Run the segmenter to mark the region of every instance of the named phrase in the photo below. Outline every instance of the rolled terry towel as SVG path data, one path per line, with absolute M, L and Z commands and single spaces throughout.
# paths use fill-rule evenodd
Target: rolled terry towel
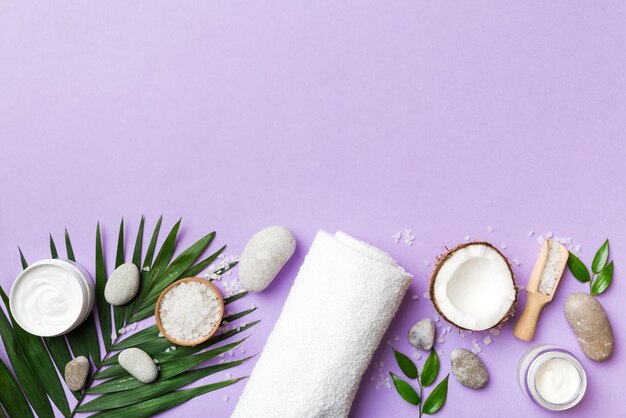
M 399 266 L 389 255 L 370 245 L 338 231 L 334 236 L 321 230 L 316 236 L 295 280 L 281 313 L 233 413 L 232 418 L 320 418 L 347 417 L 361 378 L 392 319 L 413 277 Z

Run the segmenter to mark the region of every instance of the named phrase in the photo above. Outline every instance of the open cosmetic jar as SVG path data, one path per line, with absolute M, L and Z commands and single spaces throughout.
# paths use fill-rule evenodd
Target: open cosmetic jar
M 56 259 L 47 259 L 35 263 L 26 268 L 16 279 L 11 289 L 10 296 L 10 306 L 13 316 L 18 324 L 29 333 L 39 336 L 48 337 L 62 335 L 67 333 L 82 323 L 89 315 L 94 305 L 95 293 L 93 282 L 88 272 L 80 265 L 71 261 Z
M 585 394 L 587 382 L 585 372 L 581 364 L 576 357 L 566 350 L 552 345 L 537 345 L 528 350 L 521 358 L 518 364 L 517 376 L 521 389 L 534 403 L 547 410 L 558 411 L 569 409 L 578 404 Z

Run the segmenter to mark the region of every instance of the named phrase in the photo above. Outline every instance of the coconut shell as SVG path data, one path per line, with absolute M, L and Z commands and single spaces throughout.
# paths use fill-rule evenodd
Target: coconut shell
M 492 327 L 493 328 L 500 326 L 506 322 L 507 320 L 515 315 L 516 309 L 518 304 L 519 288 L 515 280 L 515 276 L 509 261 L 495 246 L 490 243 L 481 241 L 473 241 L 460 244 L 451 249 L 446 249 L 447 251 L 437 257 L 435 267 L 429 279 L 429 295 L 431 302 L 438 314 L 448 322 L 452 324 L 458 328 L 463 330 L 476 331 L 459 326 L 456 323 L 445 316 L 437 304 L 434 294 L 434 290 L 435 278 L 443 264 L 457 251 L 468 246 L 479 245 L 483 245 L 489 247 L 494 250 L 504 259 L 509 270 L 515 291 L 515 298 L 508 312 L 501 318 L 499 322 Z

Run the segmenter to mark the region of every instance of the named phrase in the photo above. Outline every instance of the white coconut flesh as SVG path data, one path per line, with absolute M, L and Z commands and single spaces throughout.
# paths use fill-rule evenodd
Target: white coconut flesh
M 447 259 L 443 260 L 434 278 L 432 297 L 441 314 L 449 321 L 462 328 L 479 331 L 492 328 L 507 316 L 516 298 L 516 291 L 512 274 L 508 262 L 495 248 L 483 244 L 477 243 L 462 247 L 453 252 Z

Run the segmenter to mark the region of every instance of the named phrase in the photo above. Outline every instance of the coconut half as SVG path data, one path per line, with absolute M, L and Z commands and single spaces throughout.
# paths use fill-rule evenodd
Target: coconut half
M 430 280 L 430 296 L 434 306 L 441 316 L 459 328 L 476 331 L 486 330 L 501 324 L 514 314 L 518 291 L 510 264 L 504 255 L 497 250 L 494 246 L 486 242 L 473 242 L 460 245 L 449 251 L 439 258 Z

